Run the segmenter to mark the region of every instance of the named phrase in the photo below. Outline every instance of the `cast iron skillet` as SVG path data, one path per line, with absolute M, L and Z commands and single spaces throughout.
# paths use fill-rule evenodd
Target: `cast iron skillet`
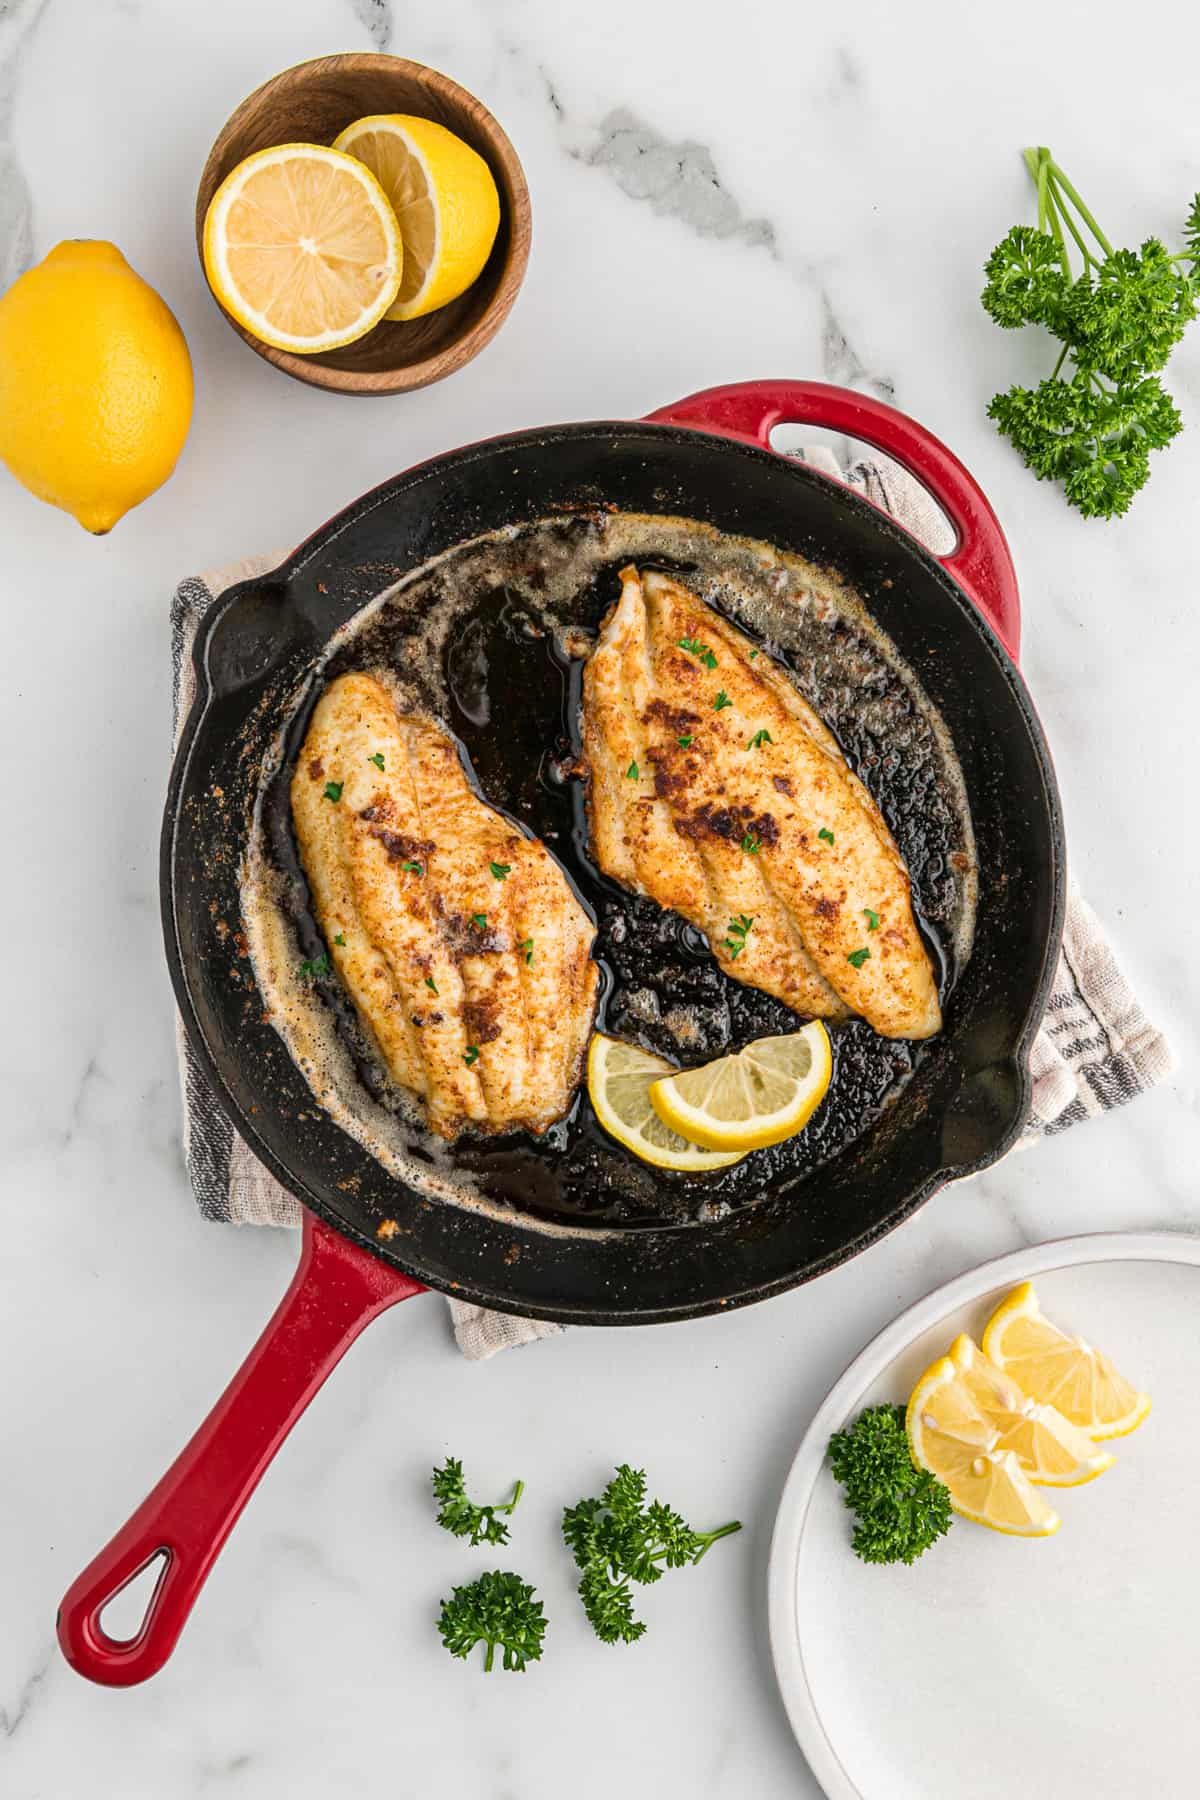
M 170 1653 L 214 1557 L 285 1434 L 354 1337 L 380 1310 L 429 1286 L 492 1307 L 585 1325 L 675 1320 L 757 1300 L 808 1280 L 862 1250 L 911 1214 L 941 1183 L 987 1167 L 1013 1144 L 1029 1107 L 1028 1049 L 1045 1004 L 1061 937 L 1065 848 L 1048 750 L 1017 669 L 1018 599 L 1007 545 L 985 497 L 950 452 L 910 419 L 870 399 L 816 384 L 773 382 L 714 389 L 636 423 L 567 424 L 467 447 L 396 477 L 341 514 L 270 575 L 232 590 L 209 613 L 195 648 L 197 692 L 172 770 L 163 835 L 162 896 L 168 960 L 189 1040 L 240 1134 L 307 1210 L 300 1268 L 272 1321 L 210 1417 L 139 1511 L 74 1584 L 60 1608 L 59 1638 L 69 1662 L 91 1679 L 123 1686 L 153 1675 Z M 397 577 L 462 541 L 501 526 L 599 505 L 692 518 L 796 552 L 845 576 L 916 671 L 950 731 L 966 778 L 982 876 L 974 953 L 951 996 L 944 1028 L 893 1105 L 868 1132 L 783 1203 L 771 1197 L 719 1221 L 624 1230 L 581 1224 L 549 1232 L 530 1215 L 482 1213 L 408 1192 L 319 1109 L 263 1012 L 236 927 L 238 865 L 262 753 L 330 634 Z M 864 498 L 770 451 L 768 432 L 780 421 L 816 423 L 873 443 L 909 466 L 942 504 L 959 534 L 954 555 L 939 561 Z M 161 1574 L 138 1634 L 120 1642 L 105 1632 L 98 1615 L 115 1593 L 158 1558 Z

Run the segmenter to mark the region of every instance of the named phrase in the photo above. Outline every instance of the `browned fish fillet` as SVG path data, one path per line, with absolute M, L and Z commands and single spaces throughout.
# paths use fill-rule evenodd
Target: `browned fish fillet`
M 291 785 L 292 814 L 315 913 L 338 974 L 395 1080 L 423 1101 L 430 1129 L 450 1139 L 467 1126 L 494 1133 L 522 1127 L 539 1134 L 568 1110 L 575 1092 L 596 1006 L 598 970 L 590 955 L 595 930 L 551 853 L 485 804 L 471 787 L 452 739 L 421 717 L 399 714 L 385 686 L 369 675 L 353 673 L 332 682 L 315 709 Z
M 717 960 L 733 978 L 774 995 L 800 1014 L 834 1019 L 858 1013 L 882 1036 L 923 1038 L 941 1029 L 935 974 L 914 919 L 908 873 L 878 808 L 847 765 L 831 733 L 773 660 L 680 584 L 661 574 L 629 569 L 584 672 L 584 749 L 590 775 L 589 818 L 595 857 L 607 875 L 681 914 L 706 932 Z

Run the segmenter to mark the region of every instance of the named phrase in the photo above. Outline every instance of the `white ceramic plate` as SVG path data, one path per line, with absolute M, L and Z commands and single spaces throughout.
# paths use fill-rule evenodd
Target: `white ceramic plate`
M 905 1313 L 860 1355 L 830 1392 L 798 1450 L 784 1492 L 772 1542 L 769 1576 L 770 1639 L 782 1694 L 798 1741 L 830 1800 L 1009 1800 L 1015 1795 L 1053 1795 L 1055 1800 L 1174 1800 L 1200 1794 L 1200 1708 L 1195 1697 L 1200 1621 L 1200 1238 L 1163 1234 L 1104 1234 L 1048 1243 L 993 1261 L 945 1286 Z M 1006 1538 L 957 1518 L 949 1534 L 911 1567 L 865 1565 L 850 1553 L 852 1518 L 824 1461 L 829 1437 L 869 1404 L 905 1401 L 918 1375 L 961 1330 L 979 1334 L 997 1299 L 1022 1280 L 1033 1279 L 1047 1315 L 1102 1347 L 1155 1405 L 1140 1429 L 1111 1444 L 1117 1463 L 1096 1481 L 1074 1490 L 1045 1490 L 1064 1522 L 1055 1537 L 1037 1541 Z

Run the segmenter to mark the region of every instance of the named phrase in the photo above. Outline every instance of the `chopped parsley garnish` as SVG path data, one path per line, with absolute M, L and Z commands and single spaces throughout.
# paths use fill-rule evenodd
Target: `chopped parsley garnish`
M 835 838 L 833 833 L 827 828 L 821 828 L 818 833 L 818 838 L 831 844 L 835 844 Z
M 414 873 L 419 876 L 423 875 L 423 865 L 418 861 L 404 861 L 401 865 L 402 870 Z
M 746 854 L 757 854 L 761 846 L 761 839 L 753 831 L 747 831 L 742 838 L 740 847 Z
M 300 965 L 298 973 L 301 979 L 312 981 L 326 978 L 331 972 L 331 963 L 327 952 L 323 952 L 315 958 L 303 961 Z
M 323 793 L 323 797 L 335 803 L 340 801 L 343 791 L 344 783 L 331 781 L 326 783 Z
M 747 935 L 754 922 L 753 916 L 739 915 L 730 919 L 727 936 L 723 941 L 723 946 L 729 952 L 730 960 L 735 960 L 746 946 Z
M 867 922 L 868 930 L 871 932 L 877 931 L 880 927 L 881 919 L 879 913 L 869 908 L 862 909 Z
M 849 954 L 847 960 L 855 969 L 860 969 L 866 961 L 870 959 L 870 948 L 862 947 Z
M 749 660 L 755 660 L 760 652 L 756 649 L 750 651 L 749 656 Z
M 466 1066 L 471 1067 L 478 1059 L 480 1053 L 478 1047 L 474 1045 L 469 1045 L 463 1056 L 463 1060 Z
M 677 742 L 680 747 L 686 749 L 693 743 L 693 735 L 688 734 L 678 737 Z
M 694 638 L 684 638 L 678 641 L 679 647 L 683 649 L 690 654 L 696 656 L 702 664 L 710 669 L 715 669 L 717 665 L 717 659 L 710 649 L 700 641 Z
M 533 955 L 534 939 L 531 937 L 523 941 L 518 947 L 524 954 L 527 965 L 532 965 L 533 959 Z
M 487 915 L 484 913 L 478 913 L 472 916 L 471 921 L 472 926 L 477 930 L 481 932 L 486 930 L 487 926 Z
M 637 761 L 632 761 L 626 772 L 626 778 L 636 781 L 639 779 L 639 769 Z
M 765 743 L 772 743 L 773 740 L 769 731 L 765 729 L 761 729 L 752 736 L 747 745 L 747 750 L 759 748 Z
M 511 865 L 491 861 L 489 865 L 492 876 L 498 881 L 503 881 L 511 871 Z
M 424 978 L 424 984 L 435 996 L 439 996 L 439 991 L 432 976 L 428 976 Z
M 385 767 L 384 756 L 378 751 L 367 759 L 373 764 L 382 772 Z
M 717 695 L 714 701 L 714 710 L 719 711 L 733 704 L 724 690 L 720 690 Z
M 340 947 L 344 947 L 346 942 L 344 934 L 339 933 L 334 936 L 333 941 L 334 944 Z

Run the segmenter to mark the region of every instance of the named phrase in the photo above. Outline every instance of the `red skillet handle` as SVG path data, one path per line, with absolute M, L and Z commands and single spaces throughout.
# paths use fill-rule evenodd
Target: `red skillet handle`
M 686 426 L 770 448 L 769 433 L 779 423 L 813 424 L 864 440 L 896 460 L 926 487 L 951 520 L 959 539 L 953 553 L 939 559 L 986 619 L 1015 662 L 1020 648 L 1020 604 L 1015 572 L 1005 536 L 986 497 L 966 468 L 945 445 L 909 416 L 873 398 L 825 383 L 779 380 L 735 384 L 706 390 L 648 415 L 650 421 Z
M 133 1516 L 74 1582 L 58 1610 L 58 1638 L 66 1659 L 82 1675 L 105 1685 L 130 1686 L 155 1674 L 170 1655 L 218 1553 L 263 1473 L 298 1417 L 362 1329 L 384 1309 L 423 1290 L 421 1286 L 305 1213 L 301 1255 L 295 1276 L 269 1324 L 205 1422 Z M 163 1568 L 138 1633 L 126 1642 L 112 1638 L 100 1624 L 100 1613 L 113 1597 L 160 1555 Z

